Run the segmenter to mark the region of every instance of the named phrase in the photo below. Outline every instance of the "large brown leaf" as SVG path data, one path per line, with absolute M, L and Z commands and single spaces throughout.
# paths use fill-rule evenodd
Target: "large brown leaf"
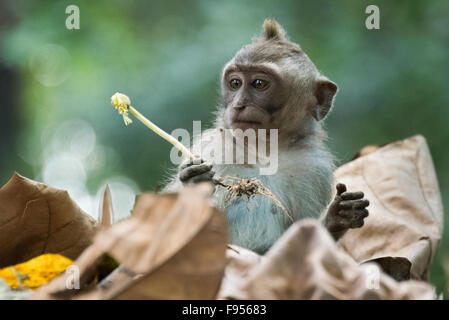
M 227 228 L 224 214 L 209 204 L 212 188 L 208 183 L 185 188 L 178 194 L 144 194 L 139 197 L 131 217 L 100 231 L 95 238 L 93 244 L 74 262 L 80 269 L 82 287 L 89 281 L 99 260 L 106 253 L 112 256 L 121 263 L 120 267 L 94 289 L 85 291 L 67 290 L 65 286 L 69 275 L 62 276 L 37 292 L 33 299 L 65 299 L 69 298 L 82 299 L 212 299 L 216 297 L 222 279 L 226 261 L 225 254 L 227 239 Z
M 340 167 L 335 173 L 336 181 L 346 184 L 349 190 L 363 191 L 370 202 L 369 210 L 370 214 L 362 228 L 350 230 L 339 242 L 342 248 L 359 263 L 370 261 L 378 262 L 384 270 L 398 280 L 410 279 L 428 280 L 428 271 L 441 239 L 443 226 L 443 208 L 437 179 L 430 152 L 424 137 L 418 135 L 410 138 L 387 145 L 370 154 L 357 159 Z
M 338 248 L 328 232 L 317 220 L 306 219 L 293 224 L 258 263 L 256 258 L 251 258 L 255 263 L 248 263 L 248 256 L 235 254 L 230 257 L 234 262 L 227 267 L 234 267 L 233 272 L 225 271 L 229 277 L 224 280 L 223 287 L 228 289 L 221 292 L 221 298 L 244 299 L 315 299 L 319 300 L 328 299 L 436 299 L 433 288 L 427 283 L 413 280 L 398 282 L 380 270 L 376 264 L 370 263 L 359 265 L 343 251 Z M 234 266 L 242 263 L 248 267 L 237 269 Z M 243 271 L 248 274 L 243 277 L 239 272 Z M 235 279 L 244 279 L 239 284 Z
M 53 188 L 26 178 L 16 173 L 0 190 L 0 268 L 22 262 L 45 253 L 58 253 L 73 260 L 77 258 L 84 249 L 90 245 L 93 236 L 96 231 L 96 221 L 81 210 L 71 199 L 66 191 Z

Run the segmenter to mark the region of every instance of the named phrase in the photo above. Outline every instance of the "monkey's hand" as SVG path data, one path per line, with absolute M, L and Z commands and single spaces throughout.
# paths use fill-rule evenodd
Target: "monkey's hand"
M 193 184 L 206 181 L 212 182 L 215 173 L 212 169 L 212 164 L 209 162 L 204 162 L 201 158 L 201 163 L 197 160 L 188 160 L 181 164 L 179 168 L 179 178 L 184 185 Z
M 369 202 L 366 198 L 365 200 L 363 192 L 346 192 L 346 186 L 340 183 L 336 186 L 337 190 L 337 194 L 334 200 L 330 206 L 324 221 L 325 226 L 336 241 L 343 236 L 346 231 L 351 228 L 359 228 L 363 226 L 364 220 L 369 214 L 368 210 L 365 208 L 369 206 Z

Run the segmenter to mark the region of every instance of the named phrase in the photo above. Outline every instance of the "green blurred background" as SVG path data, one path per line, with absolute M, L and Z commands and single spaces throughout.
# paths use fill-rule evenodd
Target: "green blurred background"
M 84 210 L 96 217 L 99 195 L 105 183 L 110 184 L 116 213 L 122 218 L 128 215 L 133 203 L 135 194 L 141 191 L 158 189 L 171 166 L 169 159 L 170 145 L 149 131 L 137 121 L 127 128 L 110 104 L 110 96 L 117 91 L 128 94 L 138 110 L 169 132 L 177 128 L 192 130 L 192 120 L 202 120 L 204 125 L 211 122 L 218 99 L 218 84 L 221 68 L 239 48 L 260 32 L 264 17 L 274 17 L 285 27 L 292 40 L 299 43 L 322 72 L 340 86 L 334 109 L 326 121 L 330 137 L 329 144 L 341 163 L 348 161 L 362 147 L 369 144 L 384 144 L 420 133 L 426 137 L 434 159 L 445 207 L 449 207 L 449 84 L 448 80 L 449 24 L 449 1 L 439 1 L 241 1 L 184 0 L 170 1 L 0 1 L 0 184 L 4 184 L 15 171 L 30 178 L 67 190 Z M 445 236 L 433 266 L 431 278 L 439 293 L 448 294 L 444 266 L 449 264 L 449 237 Z M 370 4 L 378 4 L 381 14 L 381 30 L 365 29 L 365 8 Z M 78 5 L 81 13 L 81 30 L 67 30 L 65 8 L 72 3 Z

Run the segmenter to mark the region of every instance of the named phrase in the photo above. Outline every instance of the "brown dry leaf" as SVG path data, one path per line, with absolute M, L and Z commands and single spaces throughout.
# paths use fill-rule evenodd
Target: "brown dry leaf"
M 71 199 L 66 191 L 53 188 L 41 183 L 33 181 L 15 173 L 8 183 L 0 189 L 0 268 L 19 263 L 45 253 L 57 253 L 73 260 L 77 258 L 84 249 L 90 245 L 93 236 L 96 231 L 96 221 L 81 210 Z
M 266 254 L 265 258 L 251 268 L 245 282 L 226 296 L 220 298 L 243 299 L 435 299 L 434 290 L 426 283 L 414 280 L 398 282 L 381 271 L 379 267 L 373 263 L 359 265 L 350 257 L 337 247 L 330 235 L 317 220 L 306 219 L 293 224 Z M 233 259 L 239 259 L 235 255 Z
M 428 271 L 439 244 L 442 235 L 443 221 L 443 210 L 441 198 L 435 171 L 430 153 L 424 137 L 418 135 L 402 141 L 395 142 L 383 147 L 372 153 L 361 157 L 338 168 L 335 174 L 335 180 L 344 184 L 352 191 L 363 191 L 366 197 L 370 202 L 369 210 L 370 214 L 362 228 L 349 230 L 339 242 L 342 248 L 358 262 L 376 261 L 382 266 L 384 270 L 398 280 L 409 279 L 428 280 Z
M 59 299 L 63 298 L 84 299 L 212 299 L 216 297 L 223 274 L 226 261 L 225 253 L 227 240 L 227 228 L 224 214 L 210 205 L 209 198 L 212 193 L 212 186 L 207 183 L 185 188 L 178 194 L 143 194 L 139 196 L 131 217 L 99 232 L 95 238 L 93 244 L 74 263 L 79 267 L 81 276 L 81 287 L 88 282 L 94 273 L 94 268 L 103 254 L 107 253 L 120 262 L 121 266 L 93 290 L 87 290 L 80 293 L 75 290 L 67 290 L 65 286 L 68 276 L 64 275 L 39 290 L 33 299 Z
M 266 256 L 262 256 L 250 250 L 234 245 L 228 245 L 226 252 L 227 261 L 224 275 L 219 292 L 218 297 L 220 299 L 225 299 L 226 297 L 230 297 L 240 290 L 241 285 L 245 283 L 252 270 L 264 260 Z

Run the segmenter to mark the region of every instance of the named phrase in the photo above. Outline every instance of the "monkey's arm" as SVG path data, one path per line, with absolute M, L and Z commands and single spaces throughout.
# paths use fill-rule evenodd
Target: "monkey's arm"
M 364 220 L 369 214 L 368 210 L 365 208 L 369 206 L 369 202 L 366 198 L 365 200 L 363 192 L 347 192 L 344 184 L 339 183 L 336 187 L 337 189 L 337 194 L 334 200 L 330 206 L 323 222 L 326 227 L 336 241 L 342 237 L 349 228 L 359 228 L 363 226 Z

